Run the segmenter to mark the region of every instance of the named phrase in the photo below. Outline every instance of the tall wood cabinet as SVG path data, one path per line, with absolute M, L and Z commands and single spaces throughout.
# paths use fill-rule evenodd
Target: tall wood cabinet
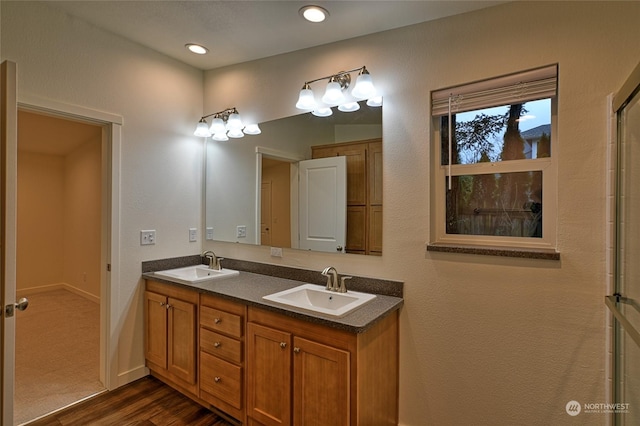
M 247 338 L 247 424 L 268 426 L 316 424 L 321 425 L 397 425 L 398 401 L 398 333 L 397 312 L 385 317 L 371 329 L 361 334 L 355 334 L 295 319 L 250 306 L 248 313 Z
M 171 382 L 174 386 L 195 394 L 197 390 L 196 357 L 196 323 L 198 300 L 198 293 L 149 280 L 146 287 L 145 296 L 145 354 L 148 368 L 157 375 Z
M 312 158 L 324 158 L 334 156 L 345 156 L 347 164 L 347 235 L 346 252 L 351 253 L 382 255 L 382 139 L 376 139 L 363 141 L 333 144 L 312 147 Z

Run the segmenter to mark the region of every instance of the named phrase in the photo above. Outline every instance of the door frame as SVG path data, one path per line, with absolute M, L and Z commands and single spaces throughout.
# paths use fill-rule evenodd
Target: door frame
M 18 95 L 17 109 L 45 115 L 97 125 L 102 127 L 101 157 L 103 174 L 102 179 L 101 264 L 100 303 L 100 379 L 107 390 L 118 388 L 117 341 L 117 314 L 116 305 L 118 284 L 120 280 L 120 258 L 119 254 L 120 240 L 120 218 L 121 134 L 123 117 L 118 115 L 84 107 L 26 95 Z
M 620 142 L 620 133 L 618 115 L 640 88 L 640 62 L 634 69 L 616 93 L 609 95 L 608 104 L 611 108 L 609 112 L 608 129 L 609 140 L 608 161 L 612 171 L 609 175 L 608 189 L 611 208 L 607 209 L 607 223 L 612 224 L 607 233 L 607 248 L 610 254 L 607 258 L 608 279 L 607 288 L 605 299 L 607 342 L 605 367 L 607 384 L 605 394 L 607 400 L 615 401 L 619 398 L 617 380 L 618 373 L 617 356 L 619 337 L 619 319 L 624 320 L 624 316 L 619 312 L 611 298 L 619 293 L 618 280 L 620 272 L 619 243 L 619 226 L 620 222 L 618 201 L 620 186 L 620 177 L 619 170 L 621 163 L 619 146 Z M 617 416 L 614 412 L 606 418 L 607 424 L 617 424 Z

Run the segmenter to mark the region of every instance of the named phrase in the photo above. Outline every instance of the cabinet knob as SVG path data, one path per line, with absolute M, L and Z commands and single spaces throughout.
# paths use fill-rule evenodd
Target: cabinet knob
M 287 344 L 286 342 L 280 342 L 280 347 L 284 349 L 285 347 L 286 349 Z
M 214 376 L 214 380 L 217 384 L 218 383 L 221 381 L 221 378 L 217 376 L 215 378 Z
M 165 306 L 165 303 L 163 302 L 158 303 L 161 305 L 159 306 Z
M 215 348 L 219 348 L 221 345 L 221 343 L 219 342 L 214 342 L 214 346 Z
M 215 324 L 220 324 L 222 320 L 219 318 L 215 318 L 214 321 Z
M 294 347 L 293 351 L 295 352 L 293 353 L 299 353 L 301 349 L 298 347 Z
M 172 308 L 172 304 L 171 306 L 168 302 L 166 305 L 166 309 L 168 310 L 168 309 Z

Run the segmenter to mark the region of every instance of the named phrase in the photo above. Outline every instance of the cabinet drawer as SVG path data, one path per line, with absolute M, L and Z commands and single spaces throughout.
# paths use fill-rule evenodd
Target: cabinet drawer
M 201 306 L 200 315 L 200 324 L 205 327 L 225 334 L 231 336 L 240 338 L 242 335 L 242 317 L 238 315 L 205 306 Z
M 201 372 L 200 381 L 200 389 L 238 409 L 242 409 L 242 368 L 227 362 L 205 352 L 201 352 L 200 363 Z
M 234 363 L 242 363 L 242 343 L 237 340 L 209 330 L 205 328 L 200 328 L 200 348 L 214 355 Z

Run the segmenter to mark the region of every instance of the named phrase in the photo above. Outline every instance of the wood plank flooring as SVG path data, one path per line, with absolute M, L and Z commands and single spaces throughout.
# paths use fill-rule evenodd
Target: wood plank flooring
M 199 426 L 232 426 L 228 422 L 155 378 L 148 376 L 110 392 L 107 392 L 28 424 L 30 426 L 43 426 L 92 425 L 109 426 L 113 425 L 124 426 L 176 426 L 180 425 Z

